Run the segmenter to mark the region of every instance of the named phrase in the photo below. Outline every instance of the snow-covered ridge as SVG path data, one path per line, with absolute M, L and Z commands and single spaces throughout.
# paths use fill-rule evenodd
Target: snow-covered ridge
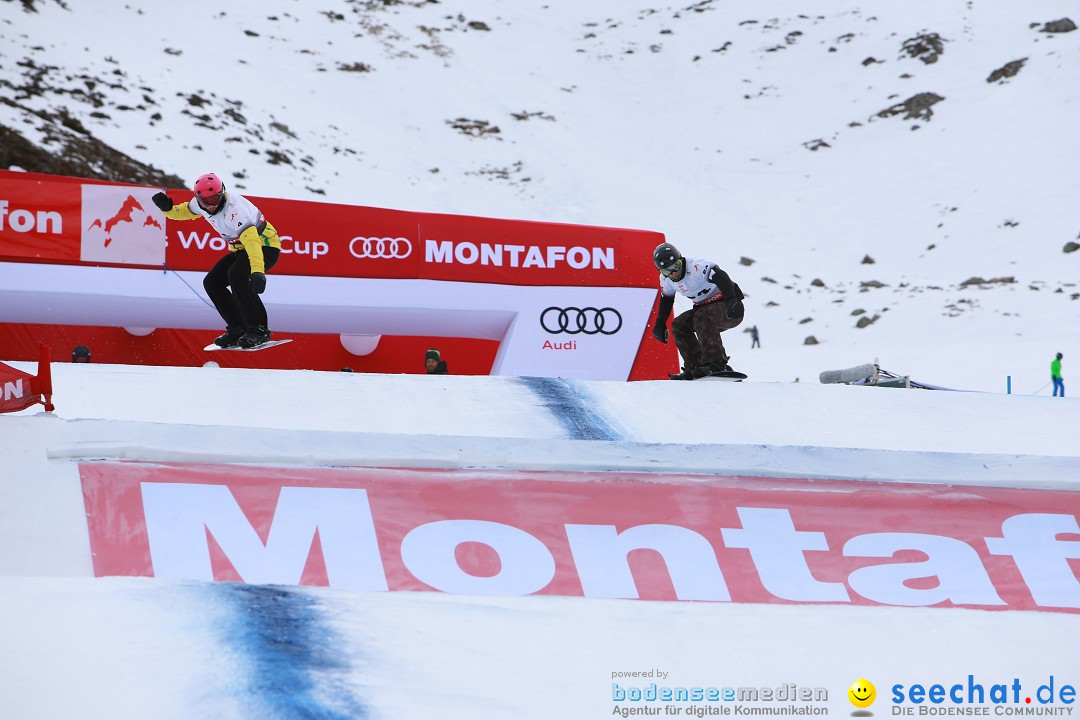
M 735 365 L 758 379 L 806 380 L 825 370 L 881 359 L 884 367 L 934 384 L 999 392 L 1012 374 L 1028 394 L 1042 386 L 1053 353 L 1080 357 L 1065 329 L 1079 317 L 1075 243 L 1079 225 L 1071 208 L 1080 186 L 1072 161 L 1080 152 L 1075 131 L 1080 32 L 1046 32 L 1071 9 L 1056 0 L 1002 6 L 921 1 L 872 9 L 851 3 L 798 9 L 776 2 L 663 5 L 647 2 L 542 3 L 336 2 L 321 6 L 246 2 L 192 11 L 199 20 L 179 24 L 171 7 L 140 3 L 101 8 L 44 2 L 0 6 L 0 82 L 12 91 L 12 105 L 0 103 L 0 121 L 47 148 L 40 112 L 69 133 L 80 126 L 110 145 L 186 180 L 214 168 L 231 186 L 257 194 L 400 208 L 661 230 L 680 248 L 718 261 L 749 295 L 747 322 L 759 325 L 768 354 L 737 354 Z M 940 99 L 880 115 L 917 97 Z
M 368 434 L 559 440 L 593 439 L 639 443 L 754 445 L 1077 457 L 1080 453 L 1071 432 L 1080 422 L 1080 409 L 1073 400 L 1000 394 L 891 389 L 810 383 L 624 382 L 599 382 L 530 378 L 359 374 L 330 372 L 131 366 L 53 364 L 56 418 L 77 423 L 88 420 L 261 429 L 279 433 L 322 432 L 327 437 Z M 244 402 L 219 402 L 243 387 Z M 705 407 L 705 421 L 685 412 L 692 407 Z M 14 363 L 19 369 L 34 370 L 32 364 Z

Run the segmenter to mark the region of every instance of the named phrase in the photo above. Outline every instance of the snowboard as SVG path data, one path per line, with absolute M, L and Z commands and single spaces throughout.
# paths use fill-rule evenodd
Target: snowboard
M 223 350 L 232 351 L 253 352 L 265 349 L 279 345 L 291 342 L 291 339 L 283 339 L 281 340 L 272 340 L 262 344 L 250 348 L 232 347 L 223 348 L 212 343 L 204 348 L 204 351 L 219 351 Z
M 746 379 L 746 373 L 735 370 L 726 370 L 722 372 L 714 372 L 713 375 L 707 375 L 703 378 L 698 378 L 698 380 L 726 380 L 729 382 L 741 382 Z
M 700 380 L 714 380 L 740 382 L 747 379 L 748 375 L 737 371 L 722 371 L 697 379 Z
M 734 381 L 736 382 L 746 380 L 748 376 L 746 374 L 736 371 L 720 371 L 707 376 L 696 378 L 696 380 L 713 380 Z M 685 381 L 681 378 L 673 377 L 669 375 L 670 380 L 674 380 Z

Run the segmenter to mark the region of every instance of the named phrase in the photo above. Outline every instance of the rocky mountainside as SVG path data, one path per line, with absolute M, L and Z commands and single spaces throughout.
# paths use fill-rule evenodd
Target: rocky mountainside
M 56 0 L 0 1 L 0 166 L 181 186 L 210 169 L 250 194 L 401 208 L 645 228 L 662 231 L 685 251 L 711 257 L 736 275 L 766 342 L 786 349 L 783 356 L 754 356 L 769 376 L 812 376 L 843 354 L 853 365 L 880 356 L 942 385 L 961 357 L 1005 357 L 1018 365 L 1058 347 L 1061 327 L 1080 318 L 1077 249 L 1080 139 L 1075 130 L 1080 94 L 1080 35 L 1066 7 L 1054 0 L 990 6 L 964 0 L 923 0 L 869 7 L 852 0 L 794 8 L 780 0 L 745 3 L 711 0 L 665 5 L 648 0 L 594 0 L 588 3 L 491 0 L 331 0 L 318 6 L 283 0 L 170 6 L 139 1 L 91 6 Z
M 82 177 L 137 184 L 154 185 L 183 186 L 185 182 L 173 174 L 169 174 L 125 154 L 96 138 L 71 116 L 50 117 L 45 113 L 37 113 L 19 106 L 18 102 L 0 97 L 1 102 L 12 108 L 16 117 L 24 116 L 23 123 L 15 122 L 10 125 L 0 124 L 0 167 L 9 168 L 15 167 L 31 172 Z M 24 135 L 26 125 L 33 126 L 34 130 Z M 27 135 L 35 137 L 32 141 Z

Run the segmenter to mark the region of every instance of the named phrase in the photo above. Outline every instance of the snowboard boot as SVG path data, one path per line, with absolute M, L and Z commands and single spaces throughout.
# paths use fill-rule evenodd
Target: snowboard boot
M 691 380 L 695 378 L 692 371 L 684 366 L 681 372 L 676 374 L 669 374 L 669 379 L 674 380 Z
M 228 327 L 225 332 L 214 340 L 214 344 L 222 348 L 236 347 L 245 333 L 243 329 Z
M 693 379 L 699 379 L 712 376 L 730 379 L 745 379 L 747 375 L 733 369 L 730 365 L 709 364 L 705 364 L 695 369 Z
M 704 363 L 693 370 L 692 379 L 698 379 L 731 369 L 728 366 L 709 363 Z
M 264 326 L 258 325 L 253 327 L 243 334 L 238 343 L 239 347 L 246 349 L 250 349 L 259 346 L 271 340 L 271 332 Z

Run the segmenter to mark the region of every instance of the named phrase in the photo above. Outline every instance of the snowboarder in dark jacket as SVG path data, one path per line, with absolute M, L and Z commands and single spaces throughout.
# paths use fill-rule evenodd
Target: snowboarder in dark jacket
M 672 323 L 671 329 L 684 364 L 682 373 L 671 375 L 672 379 L 688 380 L 732 370 L 721 336 L 722 332 L 738 326 L 744 319 L 744 295 L 728 274 L 713 263 L 703 259 L 683 256 L 671 243 L 663 243 L 653 251 L 654 264 L 660 272 L 661 297 L 652 335 L 663 344 L 668 341 L 667 321 L 672 311 L 676 292 L 680 293 L 694 303 L 692 308 L 678 315 Z

